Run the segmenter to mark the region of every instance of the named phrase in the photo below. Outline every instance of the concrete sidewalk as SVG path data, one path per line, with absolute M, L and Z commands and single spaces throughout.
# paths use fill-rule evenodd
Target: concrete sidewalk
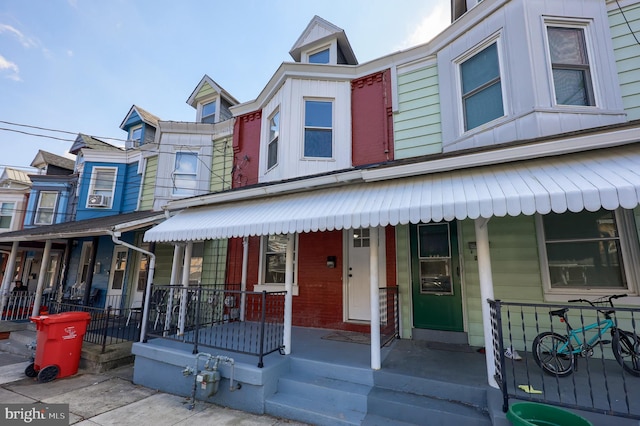
M 0 352 L 0 403 L 32 403 L 36 402 L 69 404 L 70 416 L 70 424 L 87 426 L 98 425 L 132 425 L 151 424 L 161 426 L 168 425 L 247 425 L 277 425 L 300 426 L 304 424 L 264 415 L 260 416 L 197 401 L 193 410 L 189 410 L 189 399 L 156 391 L 132 383 L 133 366 L 127 366 L 100 374 L 85 373 L 81 371 L 75 376 L 55 380 L 48 383 L 40 383 L 24 375 L 24 369 L 30 362 L 22 357 L 6 353 Z

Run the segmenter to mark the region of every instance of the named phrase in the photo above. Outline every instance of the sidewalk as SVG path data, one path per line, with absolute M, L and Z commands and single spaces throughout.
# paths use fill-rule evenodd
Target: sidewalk
M 42 384 L 24 375 L 24 369 L 30 363 L 21 356 L 0 352 L 0 403 L 32 403 L 36 402 L 69 404 L 70 418 L 69 424 L 84 426 L 107 425 L 132 425 L 151 424 L 160 426 L 179 425 L 195 426 L 200 425 L 271 425 L 303 426 L 304 424 L 263 415 L 255 415 L 198 401 L 193 410 L 189 410 L 189 399 L 152 390 L 132 383 L 133 366 L 127 366 L 100 374 L 92 374 L 79 371 L 77 375 Z

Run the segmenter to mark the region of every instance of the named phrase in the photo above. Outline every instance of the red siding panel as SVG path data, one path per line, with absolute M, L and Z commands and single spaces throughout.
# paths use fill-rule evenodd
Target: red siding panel
M 232 187 L 236 188 L 258 183 L 258 173 L 260 146 L 261 116 L 261 111 L 257 111 L 237 118 L 234 127 L 233 143 L 234 153 L 233 178 Z

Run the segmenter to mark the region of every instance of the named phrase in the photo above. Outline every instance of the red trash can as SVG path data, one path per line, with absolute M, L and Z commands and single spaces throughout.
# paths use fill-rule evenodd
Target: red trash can
M 37 377 L 39 382 L 47 382 L 57 378 L 66 377 L 77 373 L 79 364 L 84 335 L 91 318 L 88 312 L 66 312 L 61 314 L 43 315 L 29 318 L 36 324 L 36 349 L 34 362 L 26 368 L 25 373 L 28 377 Z

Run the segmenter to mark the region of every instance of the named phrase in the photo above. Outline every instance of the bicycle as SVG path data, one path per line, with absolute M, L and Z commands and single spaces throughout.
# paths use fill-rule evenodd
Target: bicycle
M 601 308 L 598 304 L 608 303 L 613 310 L 607 310 L 597 309 L 605 318 L 577 329 L 572 328 L 568 320 L 568 307 L 550 311 L 548 315 L 559 317 L 561 322 L 565 322 L 567 329 L 567 335 L 563 335 L 550 331 L 542 332 L 534 339 L 532 347 L 533 356 L 536 363 L 545 373 L 559 377 L 565 377 L 577 370 L 577 364 L 578 356 L 589 357 L 593 355 L 593 348 L 599 345 L 611 343 L 613 354 L 617 362 L 629 373 L 635 376 L 640 376 L 640 339 L 636 333 L 619 329 L 611 315 L 616 313 L 612 300 L 628 296 L 624 294 L 605 297 L 591 301 L 583 299 L 569 300 L 569 302 L 585 302 L 596 308 Z M 602 337 L 610 330 L 611 340 L 603 340 Z M 586 334 L 590 331 L 595 331 L 595 335 L 587 339 Z

